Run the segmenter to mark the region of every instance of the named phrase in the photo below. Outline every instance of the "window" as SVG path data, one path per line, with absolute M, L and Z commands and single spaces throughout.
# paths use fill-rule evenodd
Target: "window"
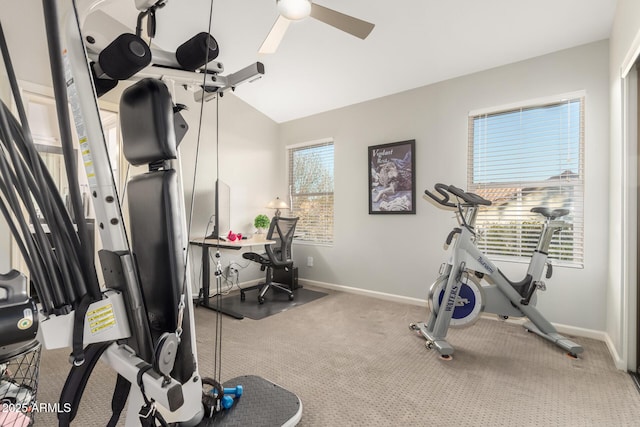
M 292 213 L 300 218 L 296 229 L 297 241 L 322 244 L 333 244 L 334 206 L 334 148 L 332 139 L 314 142 L 287 147 L 289 183 Z
M 583 259 L 584 210 L 583 206 L 584 178 L 584 97 L 580 94 L 566 99 L 533 103 L 526 106 L 496 111 L 470 114 L 469 127 L 468 189 L 492 201 L 492 206 L 481 209 L 476 223 L 479 231 L 478 248 L 497 258 L 530 257 L 536 246 L 543 222 L 542 216 L 530 212 L 531 208 L 538 206 L 569 209 L 570 213 L 562 219 L 568 223 L 568 227 L 555 234 L 548 254 L 562 264 L 582 267 Z

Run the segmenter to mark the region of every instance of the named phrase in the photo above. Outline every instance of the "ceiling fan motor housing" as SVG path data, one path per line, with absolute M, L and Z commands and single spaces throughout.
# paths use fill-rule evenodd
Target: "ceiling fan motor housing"
M 303 19 L 309 16 L 311 12 L 311 0 L 277 0 L 277 6 L 280 14 L 284 17 L 291 20 L 298 20 Z

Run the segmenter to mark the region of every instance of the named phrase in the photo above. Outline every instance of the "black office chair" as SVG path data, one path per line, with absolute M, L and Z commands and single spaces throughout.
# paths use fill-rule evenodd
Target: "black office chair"
M 258 300 L 260 304 L 264 303 L 264 296 L 269 289 L 273 288 L 287 293 L 290 301 L 294 299 L 293 288 L 294 278 L 294 274 L 292 254 L 292 243 L 297 222 L 299 218 L 287 218 L 278 216 L 272 219 L 267 236 L 267 240 L 273 240 L 277 242 L 270 245 L 265 245 L 266 254 L 260 254 L 253 252 L 248 252 L 243 254 L 243 258 L 256 262 L 261 264 L 261 271 L 266 270 L 266 279 L 265 283 L 243 289 L 241 289 L 241 300 L 245 301 L 245 292 L 254 289 L 260 289 Z M 273 269 L 283 269 L 291 273 L 290 287 L 288 288 L 284 285 L 273 282 Z

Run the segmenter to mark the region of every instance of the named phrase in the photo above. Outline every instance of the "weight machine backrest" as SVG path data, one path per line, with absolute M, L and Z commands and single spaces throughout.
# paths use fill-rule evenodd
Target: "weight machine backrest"
M 153 79 L 143 79 L 123 92 L 120 104 L 120 113 L 124 155 L 132 165 L 149 165 L 149 172 L 131 178 L 127 188 L 132 249 L 137 265 L 154 347 L 163 334 L 175 332 L 177 327 L 178 307 L 186 278 L 185 267 L 188 238 L 184 234 L 184 216 L 177 172 L 170 167 L 170 160 L 177 157 L 177 141 L 174 123 L 174 106 L 167 87 L 161 81 Z M 184 331 L 172 376 L 183 383 L 190 378 L 195 369 L 192 352 L 192 346 L 189 341 L 190 329 L 189 310 L 184 310 L 185 318 L 182 325 Z

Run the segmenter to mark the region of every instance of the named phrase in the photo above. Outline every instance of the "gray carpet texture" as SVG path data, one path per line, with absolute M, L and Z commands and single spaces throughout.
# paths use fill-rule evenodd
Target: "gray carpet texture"
M 442 361 L 435 351 L 425 349 L 424 339 L 409 330 L 408 323 L 424 320 L 427 311 L 423 308 L 353 294 L 321 289 L 329 295 L 299 307 L 259 320 L 222 318 L 222 381 L 244 375 L 259 375 L 298 395 L 303 405 L 302 426 L 640 426 L 640 396 L 628 374 L 616 369 L 605 344 L 599 341 L 573 337 L 586 349 L 577 361 L 567 357 L 559 348 L 516 325 L 482 318 L 471 328 L 450 330 L 449 339 L 456 351 L 452 361 Z M 105 426 L 108 417 L 115 373 L 100 363 L 89 383 L 75 426 Z M 43 351 L 38 396 L 38 402 L 56 402 L 68 370 L 68 350 Z M 203 376 L 212 376 L 216 312 L 195 309 L 199 368 Z M 57 425 L 52 414 L 36 414 L 36 425 L 47 426 Z

